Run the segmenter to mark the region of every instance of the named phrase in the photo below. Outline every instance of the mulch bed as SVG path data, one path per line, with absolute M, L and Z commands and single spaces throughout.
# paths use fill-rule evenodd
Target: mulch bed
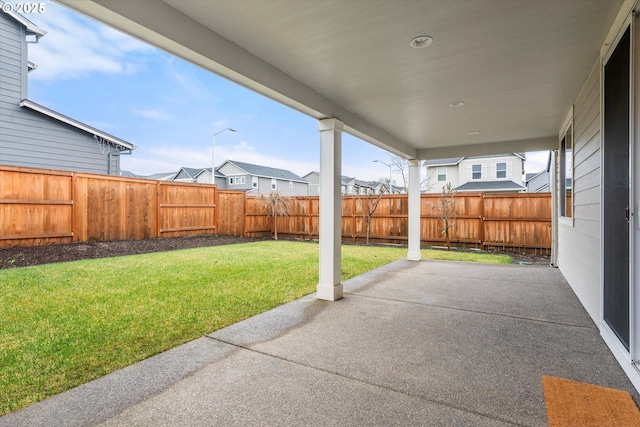
M 170 238 L 161 238 L 145 240 L 109 241 L 100 241 L 40 246 L 25 246 L 0 249 L 0 269 L 79 260 L 121 256 L 157 252 L 240 243 L 261 240 L 240 237 L 204 235 L 202 236 L 194 236 Z
M 88 242 L 41 246 L 26 246 L 0 249 L 0 269 L 11 268 L 88 259 L 101 258 L 193 248 L 224 245 L 264 240 L 260 239 L 226 236 L 201 235 L 195 236 L 141 240 L 113 241 Z M 513 252 L 498 252 L 511 256 L 514 264 L 549 264 L 549 256 L 521 254 Z

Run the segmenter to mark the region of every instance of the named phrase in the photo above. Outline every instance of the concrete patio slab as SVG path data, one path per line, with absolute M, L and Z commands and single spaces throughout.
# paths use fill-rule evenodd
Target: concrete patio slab
M 419 262 L 399 261 L 345 282 L 345 298 L 336 302 L 318 301 L 311 295 L 249 319 L 65 393 L 0 418 L 0 426 L 69 425 L 451 425 L 487 426 L 514 425 L 539 426 L 548 425 L 541 376 L 553 376 L 629 391 L 638 402 L 639 396 L 604 344 L 597 330 L 558 270 L 545 266 L 493 265 L 423 260 Z

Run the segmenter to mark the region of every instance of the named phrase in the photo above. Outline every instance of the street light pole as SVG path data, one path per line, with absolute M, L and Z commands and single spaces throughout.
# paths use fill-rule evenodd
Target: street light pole
M 220 134 L 226 131 L 236 132 L 236 130 L 232 128 L 226 128 L 222 130 L 217 132 L 213 132 L 213 138 L 212 159 L 212 184 L 215 184 L 215 147 L 216 135 Z
M 389 193 L 392 194 L 393 194 L 392 183 L 392 165 L 379 160 L 375 160 L 372 162 L 377 162 L 385 165 L 389 167 L 390 171 L 389 188 Z

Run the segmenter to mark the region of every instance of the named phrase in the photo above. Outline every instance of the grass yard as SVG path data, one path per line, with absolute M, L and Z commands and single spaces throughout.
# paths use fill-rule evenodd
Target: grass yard
M 315 291 L 318 278 L 318 245 L 310 243 L 275 241 L 267 241 L 113 258 L 109 258 L 0 270 L 0 416 L 101 376 L 168 349 Z M 351 246 L 343 246 L 342 278 L 347 279 L 406 256 L 406 248 Z M 423 257 L 443 256 L 447 259 L 479 260 L 481 254 L 434 251 L 423 251 Z M 511 262 L 508 256 L 490 256 L 485 262 Z

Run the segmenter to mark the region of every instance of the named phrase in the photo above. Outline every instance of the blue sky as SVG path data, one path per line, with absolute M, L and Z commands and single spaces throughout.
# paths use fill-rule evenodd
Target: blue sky
M 136 145 L 132 155 L 122 157 L 121 169 L 144 175 L 178 170 L 181 166 L 208 168 L 211 164 L 212 134 L 228 127 L 237 128 L 237 133 L 225 132 L 216 137 L 215 164 L 230 159 L 290 170 L 300 176 L 319 168 L 319 137 L 316 120 L 125 35 L 49 1 L 45 1 L 45 13 L 24 15 L 48 33 L 36 44 L 29 44 L 29 59 L 39 67 L 29 75 L 29 99 Z M 389 168 L 373 161 L 377 159 L 389 163 L 389 153 L 350 135 L 343 134 L 342 174 L 367 180 L 389 177 Z M 525 166 L 528 172 L 538 172 L 546 165 L 547 153 L 530 153 Z M 402 181 L 396 173 L 393 180 Z

